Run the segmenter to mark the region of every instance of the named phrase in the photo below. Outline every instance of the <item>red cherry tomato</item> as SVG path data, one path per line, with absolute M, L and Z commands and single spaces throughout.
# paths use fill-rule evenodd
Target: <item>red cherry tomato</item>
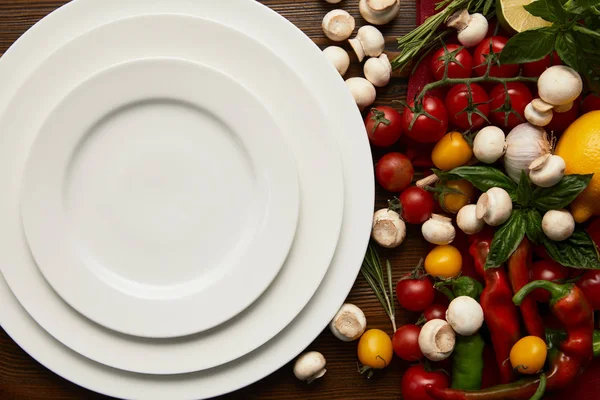
M 550 54 L 546 56 L 542 59 L 534 62 L 526 63 L 522 65 L 522 75 L 529 77 L 538 77 L 548 68 L 554 65 L 558 65 L 562 64 L 562 61 L 558 55 L 556 51 L 554 51 L 551 56 Z
M 401 114 L 392 107 L 384 106 L 377 106 L 379 107 L 372 108 L 365 118 L 365 125 L 370 143 L 377 147 L 387 147 L 397 142 L 402 134 Z
M 476 76 L 483 76 L 487 69 L 488 57 L 493 57 L 497 58 L 499 54 L 507 43 L 508 39 L 501 36 L 493 36 L 493 37 L 485 39 L 477 46 L 473 54 L 473 71 Z M 506 78 L 511 77 L 515 77 L 519 71 L 519 64 L 510 64 L 500 65 L 497 61 L 493 61 L 490 70 L 490 76 L 497 77 L 502 77 Z M 490 56 L 492 53 L 495 55 Z
M 399 304 L 404 308 L 410 311 L 422 311 L 433 303 L 436 291 L 430 278 L 426 276 L 419 277 L 408 274 L 397 282 L 396 289 L 396 294 Z
M 591 111 L 598 110 L 600 110 L 600 94 L 595 93 L 591 93 L 587 95 L 583 101 L 582 108 L 583 113 L 587 113 Z
M 448 93 L 445 102 L 450 122 L 461 129 L 478 128 L 484 125 L 487 121 L 481 116 L 471 111 L 471 119 L 469 122 L 469 112 L 467 112 L 469 105 L 469 89 L 466 84 L 460 84 L 452 87 Z M 473 105 L 477 104 L 476 109 L 487 118 L 489 114 L 490 109 L 488 96 L 483 88 L 476 84 L 470 84 L 471 97 Z
M 548 132 L 552 132 L 556 134 L 559 134 L 565 131 L 579 116 L 579 102 L 577 99 L 573 104 L 571 109 L 563 113 L 553 112 L 553 117 L 551 121 L 544 129 Z
M 589 270 L 584 273 L 576 284 L 584 293 L 591 305 L 594 310 L 600 310 L 600 270 Z
M 378 183 L 385 189 L 392 192 L 399 192 L 409 186 L 414 176 L 414 171 L 411 161 L 404 155 L 397 152 L 392 152 L 385 155 L 379 160 L 375 166 L 375 173 Z
M 433 400 L 426 392 L 426 386 L 430 385 L 436 388 L 443 389 L 450 387 L 450 379 L 448 375 L 441 371 L 427 371 L 422 364 L 418 364 L 407 369 L 402 378 L 401 385 L 401 392 L 404 400 Z
M 402 206 L 402 217 L 404 221 L 410 224 L 422 224 L 430 218 L 435 206 L 435 201 L 433 195 L 429 192 L 417 186 L 413 186 L 404 190 L 401 194 L 399 199 Z
M 524 115 L 525 108 L 533 99 L 532 93 L 525 84 L 518 82 L 509 82 L 507 85 L 509 101 L 507 103 L 507 92 L 502 84 L 496 85 L 490 92 L 490 122 L 494 125 L 509 130 L 526 121 Z M 511 107 L 518 115 L 511 112 Z
M 439 304 L 432 304 L 423 311 L 423 316 L 427 322 L 433 319 L 440 319 L 445 320 L 446 318 L 447 305 Z
M 418 361 L 424 356 L 420 349 L 418 342 L 418 338 L 422 327 L 412 324 L 407 324 L 397 329 L 392 338 L 392 343 L 395 354 L 402 359 L 406 361 Z
M 448 117 L 446 108 L 441 100 L 435 97 L 429 96 L 423 98 L 422 104 L 417 107 L 431 116 L 424 115 L 419 115 L 413 123 L 413 119 L 416 113 L 410 109 L 415 107 L 413 101 L 409 102 L 408 107 L 405 106 L 402 117 L 402 127 L 407 136 L 420 143 L 431 143 L 436 142 L 446 134 L 448 125 Z
M 472 68 L 472 57 L 468 51 L 464 47 L 459 51 L 460 46 L 453 44 L 448 44 L 446 46 L 447 54 L 443 47 L 438 50 L 433 54 L 431 62 L 431 69 L 435 80 L 440 80 L 444 77 L 445 65 L 448 64 L 447 78 L 468 78 L 471 76 Z
M 531 267 L 531 280 L 538 280 L 555 281 L 567 279 L 569 275 L 569 270 L 558 263 L 550 260 L 541 260 L 533 263 Z M 539 302 L 546 303 L 550 300 L 550 294 L 548 291 L 541 289 L 536 289 L 531 294 L 532 298 Z

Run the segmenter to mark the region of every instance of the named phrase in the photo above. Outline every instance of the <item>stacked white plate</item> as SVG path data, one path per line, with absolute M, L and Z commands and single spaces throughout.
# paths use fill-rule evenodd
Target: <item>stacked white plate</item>
M 144 399 L 188 399 L 207 398 L 230 392 L 263 378 L 294 358 L 324 329 L 346 297 L 358 273 L 368 241 L 374 197 L 372 159 L 360 115 L 341 77 L 307 36 L 282 17 L 253 0 L 75 0 L 43 19 L 26 33 L 0 59 L 0 227 L 0 324 L 21 347 L 51 370 L 77 384 L 114 397 Z

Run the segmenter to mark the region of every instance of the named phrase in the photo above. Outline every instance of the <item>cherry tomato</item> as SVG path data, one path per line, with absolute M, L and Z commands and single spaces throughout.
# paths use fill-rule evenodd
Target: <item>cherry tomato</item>
M 370 143 L 374 146 L 379 147 L 387 147 L 397 142 L 402 134 L 402 125 L 400 113 L 391 107 L 385 106 L 377 106 L 379 107 L 372 108 L 365 118 L 365 125 Z
M 404 308 L 410 311 L 422 311 L 432 304 L 434 300 L 436 291 L 430 278 L 426 276 L 415 276 L 410 274 L 405 276 L 397 282 L 396 289 L 396 294 L 399 304 Z
M 407 324 L 397 329 L 392 338 L 392 343 L 395 354 L 402 359 L 406 361 L 417 361 L 424 357 L 418 343 L 418 338 L 422 327 L 412 324 Z
M 598 110 L 600 110 L 600 94 L 594 93 L 589 93 L 584 99 L 582 105 L 582 109 L 583 113 L 587 113 L 591 111 Z
M 444 171 L 447 171 L 466 164 L 473 156 L 473 151 L 471 145 L 467 142 L 462 134 L 458 132 L 450 132 L 442 137 L 440 141 L 436 143 L 432 151 L 431 157 L 435 167 Z
M 556 281 L 560 280 L 567 279 L 569 275 L 569 270 L 553 260 L 541 260 L 533 263 L 531 267 L 531 280 L 537 280 Z M 550 293 L 543 289 L 536 289 L 529 295 L 538 302 L 547 303 L 550 298 Z
M 509 130 L 526 121 L 524 114 L 525 107 L 533 100 L 532 94 L 528 87 L 524 84 L 519 82 L 507 82 L 508 96 L 507 102 L 507 92 L 503 84 L 496 85 L 490 92 L 490 122 L 494 125 Z
M 523 374 L 537 374 L 543 367 L 546 359 L 547 351 L 547 347 L 544 340 L 536 336 L 526 336 L 514 344 L 510 352 L 510 362 L 514 369 Z
M 428 220 L 433 212 L 435 205 L 434 197 L 431 193 L 417 186 L 411 186 L 402 192 L 399 199 L 402 206 L 402 219 L 409 224 L 421 224 Z
M 534 62 L 526 63 L 522 65 L 522 75 L 529 77 L 538 77 L 548 68 L 554 65 L 558 65 L 562 64 L 562 61 L 555 50 L 552 55 L 548 54 L 542 59 Z
M 422 103 L 414 112 L 410 109 L 415 107 L 414 101 L 409 102 L 409 107 L 405 107 L 402 116 L 402 127 L 407 136 L 420 143 L 430 143 L 437 142 L 447 132 L 448 122 L 448 116 L 446 108 L 441 100 L 436 97 L 428 96 L 424 96 Z M 413 119 L 418 110 L 425 112 L 431 116 L 424 115 L 419 115 L 413 124 Z
M 375 174 L 378 183 L 385 189 L 392 192 L 400 192 L 409 186 L 414 176 L 414 171 L 411 161 L 404 155 L 397 152 L 391 152 L 393 153 L 388 153 L 381 158 L 375 166 Z
M 435 80 L 441 80 L 444 76 L 446 61 L 448 59 L 448 67 L 447 78 L 468 78 L 471 76 L 472 68 L 472 57 L 468 51 L 464 47 L 460 50 L 458 50 L 461 46 L 454 44 L 446 44 L 447 55 L 443 47 L 438 50 L 433 54 L 431 62 L 431 69 Z
M 414 365 L 407 369 L 402 378 L 401 385 L 401 392 L 404 400 L 433 400 L 426 392 L 425 388 L 429 385 L 439 389 L 447 389 L 450 385 L 450 379 L 448 375 L 441 371 L 427 371 L 422 364 Z
M 583 292 L 594 310 L 600 310 L 600 270 L 589 270 L 584 273 L 577 283 L 577 285 Z
M 476 129 L 484 125 L 487 121 L 482 116 L 474 112 L 476 109 L 487 118 L 490 111 L 489 98 L 484 89 L 480 86 L 474 83 L 470 85 L 471 96 L 473 109 L 469 111 L 469 89 L 466 84 L 459 84 L 452 87 L 447 94 L 445 103 L 448 113 L 449 122 L 462 129 Z M 469 120 L 469 113 L 471 117 Z
M 553 113 L 553 117 L 551 121 L 544 129 L 548 132 L 552 132 L 556 134 L 559 134 L 565 131 L 579 116 L 579 102 L 576 100 L 573 104 L 572 108 L 565 112 L 559 113 L 555 111 Z
M 426 257 L 425 262 L 425 269 L 428 274 L 434 277 L 447 278 L 452 278 L 457 276 L 460 274 L 462 267 L 462 256 L 459 250 L 453 246 L 449 245 L 440 245 L 431 250 Z
M 363 333 L 359 341 L 357 350 L 358 354 L 358 358 L 361 364 L 376 369 L 381 369 L 386 367 L 391 361 L 393 354 L 393 349 L 392 342 L 388 334 L 381 330 L 377 329 L 370 329 Z
M 455 214 L 463 207 L 473 201 L 475 196 L 475 188 L 469 181 L 463 180 L 451 180 L 438 187 L 444 187 L 444 188 L 457 190 L 463 193 L 462 194 L 449 192 L 441 194 L 439 197 L 439 203 L 444 211 Z
M 511 77 L 515 77 L 519 71 L 519 64 L 510 64 L 500 65 L 497 58 L 509 39 L 501 36 L 492 36 L 494 37 L 484 39 L 475 49 L 473 55 L 474 74 L 477 76 L 483 76 L 487 70 L 488 66 L 487 58 L 494 57 L 496 60 L 492 62 L 489 75 L 493 77 L 502 77 L 506 78 Z
M 445 320 L 446 318 L 447 305 L 439 304 L 435 303 L 437 304 L 433 304 L 426 308 L 423 312 L 423 316 L 427 322 L 433 319 L 440 319 Z

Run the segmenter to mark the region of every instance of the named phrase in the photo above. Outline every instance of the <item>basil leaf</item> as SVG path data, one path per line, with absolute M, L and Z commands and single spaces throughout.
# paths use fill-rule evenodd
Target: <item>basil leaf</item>
M 513 211 L 508 221 L 497 230 L 490 246 L 490 250 L 485 265 L 485 269 L 495 268 L 500 266 L 507 261 L 517 248 L 525 236 L 526 220 L 523 210 L 519 209 Z
M 600 258 L 597 247 L 588 234 L 583 230 L 576 230 L 571 237 L 564 241 L 559 242 L 555 242 L 545 238 L 543 243 L 549 255 L 557 262 L 564 266 L 582 269 L 600 269 Z
M 600 56 L 596 50 L 600 45 L 600 41 L 589 35 L 578 31 L 568 30 L 558 34 L 556 40 L 556 50 L 561 59 L 569 66 L 577 71 L 585 80 L 592 91 L 600 91 Z
M 544 238 L 542 227 L 542 218 L 541 214 L 537 209 L 530 208 L 525 211 L 525 222 L 526 229 L 525 229 L 527 236 L 531 242 L 537 244 L 541 243 Z
M 553 51 L 555 46 L 557 27 L 552 26 L 538 29 L 528 30 L 517 34 L 508 41 L 502 50 L 500 57 L 501 64 L 520 64 L 540 60 Z M 536 4 L 541 1 L 538 0 L 530 4 Z
M 557 210 L 565 208 L 569 204 L 582 192 L 586 189 L 594 174 L 582 175 L 573 174 L 564 176 L 558 184 L 549 188 L 536 188 L 533 193 L 533 206 L 542 211 Z
M 499 187 L 506 190 L 514 201 L 516 197 L 516 192 L 517 186 L 510 178 L 501 171 L 499 169 L 487 166 L 462 166 L 441 174 L 447 176 L 458 177 L 466 180 L 473 184 L 477 189 L 484 192 L 493 187 Z M 440 174 L 436 173 L 441 178 Z
M 581 14 L 587 10 L 597 7 L 600 7 L 600 0 L 571 0 L 565 4 L 565 8 L 568 12 L 577 14 Z
M 524 170 L 521 170 L 521 174 L 519 183 L 516 192 L 516 202 L 520 205 L 524 207 L 529 206 L 532 200 L 533 193 L 533 189 L 531 185 L 531 182 Z
M 549 22 L 560 23 L 566 20 L 567 14 L 565 10 L 562 6 L 560 1 L 554 0 L 538 0 L 524 6 L 527 11 L 534 16 L 539 17 Z

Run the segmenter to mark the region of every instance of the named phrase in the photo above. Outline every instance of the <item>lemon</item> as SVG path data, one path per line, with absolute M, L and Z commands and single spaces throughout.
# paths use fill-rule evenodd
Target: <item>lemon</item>
M 586 190 L 579 195 L 571 205 L 571 211 L 576 222 L 581 223 L 586 221 L 594 215 L 600 215 L 600 111 L 592 111 L 581 116 L 568 127 L 559 140 L 555 153 L 563 158 L 566 163 L 566 174 L 595 174 Z
M 500 26 L 510 33 L 522 32 L 526 30 L 550 26 L 553 24 L 539 17 L 531 15 L 524 7 L 536 0 L 496 0 L 496 12 Z

